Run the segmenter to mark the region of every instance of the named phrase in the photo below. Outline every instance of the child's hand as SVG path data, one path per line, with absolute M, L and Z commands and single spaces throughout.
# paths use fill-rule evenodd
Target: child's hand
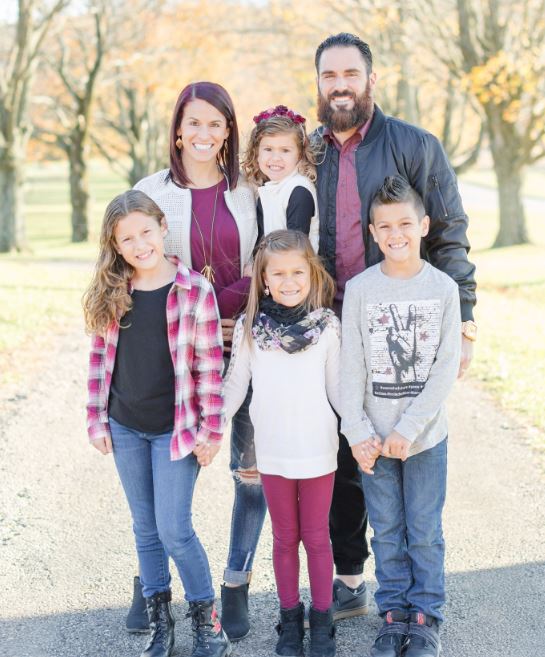
M 372 469 L 376 460 L 381 453 L 382 444 L 378 436 L 373 436 L 368 439 L 358 444 L 351 447 L 353 456 L 364 473 L 371 475 L 374 473 Z
M 253 263 L 247 263 L 244 268 L 243 271 L 243 276 L 247 277 L 251 277 L 253 272 Z
M 209 466 L 219 451 L 221 445 L 217 444 L 212 445 L 208 443 L 200 443 L 193 449 L 193 453 L 196 457 L 199 465 L 203 467 Z
M 235 320 L 231 319 L 221 319 L 222 338 L 224 345 L 224 352 L 230 352 L 231 348 L 230 344 L 232 341 L 234 330 L 235 324 Z M 226 343 L 230 343 L 228 347 Z
M 392 430 L 392 433 L 386 437 L 382 449 L 382 455 L 391 458 L 398 458 L 403 461 L 407 460 L 409 449 L 411 445 L 410 441 L 397 432 Z
M 111 437 L 109 436 L 105 436 L 92 441 L 92 446 L 94 447 L 104 455 L 106 455 L 113 452 Z

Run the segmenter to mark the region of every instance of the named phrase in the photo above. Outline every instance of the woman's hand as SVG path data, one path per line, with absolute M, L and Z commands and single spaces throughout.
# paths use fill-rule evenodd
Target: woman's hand
M 211 464 L 213 460 L 219 451 L 220 447 L 220 444 L 216 444 L 212 445 L 208 443 L 200 443 L 193 449 L 193 453 L 196 457 L 199 465 L 205 467 Z
M 100 438 L 93 440 L 91 444 L 94 447 L 104 455 L 111 453 L 113 452 L 111 437 L 109 436 L 105 436 Z

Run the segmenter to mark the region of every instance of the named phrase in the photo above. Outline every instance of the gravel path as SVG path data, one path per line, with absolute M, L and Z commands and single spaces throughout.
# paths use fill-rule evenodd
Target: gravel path
M 136 564 L 128 512 L 111 458 L 102 457 L 87 445 L 83 421 L 87 342 L 79 327 L 67 327 L 67 333 L 51 345 L 50 358 L 55 367 L 41 365 L 23 382 L 20 394 L 0 400 L 0 594 L 0 653 L 1 657 L 138 657 L 144 640 L 124 633 L 123 622 Z M 521 427 L 500 413 L 481 391 L 467 383 L 458 385 L 451 399 L 451 425 L 448 502 L 445 517 L 449 603 L 443 637 L 443 657 L 532 657 L 545 654 L 543 607 L 545 603 L 545 486 Z M 195 506 L 195 522 L 209 553 L 215 582 L 218 589 L 227 547 L 232 488 L 227 469 L 226 449 L 215 464 L 201 474 Z M 252 635 L 234 648 L 234 654 L 259 657 L 274 654 L 273 627 L 277 611 L 271 560 L 270 526 L 265 526 L 252 584 Z M 364 657 L 379 623 L 374 607 L 368 617 L 342 622 L 338 627 L 338 657 Z M 177 657 L 190 655 L 189 622 L 183 620 L 184 607 L 181 586 L 176 582 Z M 368 583 L 374 589 L 373 564 L 366 569 Z M 213 487 L 213 500 L 205 492 Z

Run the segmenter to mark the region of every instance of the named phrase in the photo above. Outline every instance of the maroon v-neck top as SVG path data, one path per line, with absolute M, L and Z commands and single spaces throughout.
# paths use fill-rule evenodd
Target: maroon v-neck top
M 212 266 L 214 273 L 213 285 L 217 300 L 221 318 L 233 318 L 245 308 L 249 290 L 250 278 L 240 276 L 240 241 L 237 225 L 227 206 L 224 195 L 228 184 L 224 178 L 218 185 L 203 189 L 191 189 L 192 201 L 192 212 L 190 236 L 192 268 L 200 273 L 207 263 Z M 214 206 L 217 190 L 217 199 L 214 220 Z

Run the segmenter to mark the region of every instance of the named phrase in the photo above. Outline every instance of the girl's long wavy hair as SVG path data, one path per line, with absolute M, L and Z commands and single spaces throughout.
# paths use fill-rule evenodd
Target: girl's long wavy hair
M 299 156 L 298 171 L 314 182 L 316 181 L 316 172 L 315 165 L 316 159 L 315 148 L 307 136 L 304 124 L 295 122 L 287 116 L 274 116 L 268 119 L 261 120 L 252 130 L 244 157 L 241 164 L 241 168 L 249 181 L 259 186 L 263 185 L 269 179 L 259 170 L 258 159 L 259 145 L 263 137 L 284 134 L 293 135 L 298 148 Z
M 120 318 L 133 306 L 129 290 L 129 284 L 135 269 L 126 262 L 117 250 L 114 232 L 119 222 L 133 212 L 140 212 L 156 219 L 160 225 L 165 216 L 154 201 L 141 191 L 129 190 L 115 197 L 106 208 L 103 220 L 100 237 L 99 254 L 91 283 L 84 294 L 82 301 L 86 331 L 92 334 L 105 335 L 107 328 L 113 323 L 119 324 Z
M 310 312 L 319 308 L 332 306 L 336 288 L 333 279 L 325 269 L 320 258 L 314 251 L 307 235 L 299 231 L 293 230 L 276 230 L 263 237 L 256 249 L 251 284 L 244 322 L 244 336 L 252 345 L 252 329 L 254 321 L 259 311 L 259 304 L 265 293 L 264 273 L 271 255 L 296 251 L 300 253 L 310 266 L 310 291 L 304 302 L 305 309 Z

